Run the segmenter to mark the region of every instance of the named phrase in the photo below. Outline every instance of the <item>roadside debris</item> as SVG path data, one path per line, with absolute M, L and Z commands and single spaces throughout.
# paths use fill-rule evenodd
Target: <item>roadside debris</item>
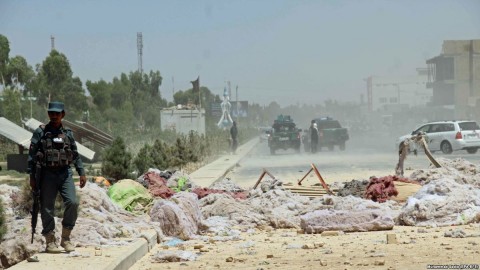
M 402 209 L 398 219 L 399 225 L 420 226 L 444 226 L 468 224 L 480 221 L 480 190 L 469 184 L 460 184 L 451 178 L 442 178 L 431 182 L 422 187 L 414 196 L 410 197 Z
M 443 167 L 415 170 L 408 179 L 396 176 L 375 177 L 370 180 L 355 180 L 339 185 L 327 186 L 328 190 L 337 191 L 339 196 L 329 195 L 322 184 L 323 178 L 319 177 L 320 184 L 312 188 L 298 185 L 286 185 L 265 169 L 253 188 L 244 190 L 227 178 L 203 188 L 197 186 L 189 176 L 179 171 L 170 172 L 151 169 L 136 180 L 122 180 L 110 186 L 88 182 L 84 189 L 78 190 L 81 200 L 80 213 L 76 228 L 77 234 L 72 240 L 79 246 L 125 245 L 125 238 L 141 237 L 141 230 L 155 228 L 160 239 L 169 236 L 184 242 L 194 239 L 208 242 L 239 240 L 241 231 L 290 228 L 307 233 L 319 233 L 327 231 L 341 231 L 348 232 L 392 229 L 396 225 L 419 226 L 447 226 L 480 222 L 480 168 L 462 159 L 438 159 Z M 41 249 L 42 237 L 37 233 L 34 245 L 29 245 L 29 232 L 22 233 L 22 228 L 29 228 L 30 219 L 18 217 L 14 199 L 20 193 L 19 188 L 1 185 L 0 195 L 4 201 L 9 231 L 0 245 L 1 266 L 6 267 L 28 258 Z M 174 251 L 155 254 L 151 259 L 158 262 L 190 260 L 194 257 L 186 253 Z M 419 187 L 405 197 L 405 201 L 394 201 L 395 189 L 400 197 L 402 193 L 401 183 L 411 184 Z M 317 168 L 312 164 L 308 175 Z M 57 231 L 62 229 L 58 221 Z M 268 174 L 270 179 L 262 179 Z
M 396 175 L 403 176 L 404 172 L 403 165 L 407 155 L 410 151 L 410 145 L 415 144 L 421 147 L 424 151 L 427 157 L 430 161 L 436 168 L 440 168 L 442 166 L 435 159 L 429 150 L 427 144 L 425 140 L 425 133 L 419 133 L 409 138 L 405 139 L 401 144 L 399 151 L 399 160 L 395 169 Z M 415 149 L 414 155 L 417 154 Z

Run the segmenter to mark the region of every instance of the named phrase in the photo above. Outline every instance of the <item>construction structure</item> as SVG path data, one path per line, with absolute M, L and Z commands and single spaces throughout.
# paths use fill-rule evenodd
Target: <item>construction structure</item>
M 428 70 L 428 80 L 427 87 L 433 90 L 432 106 L 443 109 L 446 119 L 476 119 L 480 118 L 480 39 L 475 40 L 444 40 L 440 55 L 427 60 Z
M 197 107 L 194 105 L 185 106 L 179 105 L 178 106 L 169 108 L 161 109 L 160 114 L 161 130 L 170 130 L 180 134 L 186 135 L 191 131 L 197 132 L 200 136 L 205 134 L 205 110 Z
M 417 74 L 413 76 L 401 77 L 393 77 L 371 76 L 365 79 L 367 84 L 367 92 L 368 112 L 383 112 L 387 114 L 389 113 L 401 111 L 413 107 L 420 107 L 425 106 L 430 102 L 432 95 L 432 90 L 427 88 L 428 76 L 427 68 L 417 68 L 416 71 Z

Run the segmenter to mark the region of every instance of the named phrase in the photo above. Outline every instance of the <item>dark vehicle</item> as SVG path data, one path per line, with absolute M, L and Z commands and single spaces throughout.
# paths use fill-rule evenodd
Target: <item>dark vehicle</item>
M 273 124 L 272 129 L 269 133 L 270 135 L 268 138 L 268 145 L 270 149 L 270 153 L 274 155 L 276 150 L 281 149 L 288 150 L 286 149 L 292 148 L 299 152 L 300 152 L 301 140 L 300 133 L 301 129 L 296 128 L 296 125 L 290 117 L 289 115 L 279 115 Z
M 342 128 L 338 120 L 334 120 L 333 118 L 329 117 L 322 118 L 317 118 L 313 119 L 317 124 L 317 126 L 319 133 L 318 151 L 323 147 L 327 147 L 331 151 L 333 150 L 335 145 L 337 145 L 341 151 L 345 150 L 346 146 L 346 142 L 349 138 L 348 129 L 346 128 Z M 310 151 L 310 134 L 308 130 L 303 133 L 302 138 L 303 142 L 305 151 Z

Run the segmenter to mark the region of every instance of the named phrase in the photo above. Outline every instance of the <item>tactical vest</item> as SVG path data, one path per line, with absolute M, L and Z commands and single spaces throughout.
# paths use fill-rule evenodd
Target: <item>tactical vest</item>
M 48 168 L 59 168 L 69 166 L 73 161 L 73 152 L 71 149 L 71 141 L 69 137 L 63 129 L 61 129 L 61 132 L 57 134 L 53 134 L 52 132 L 45 132 L 40 141 L 41 147 L 43 154 L 43 158 L 42 165 Z M 44 130 L 44 128 L 41 129 Z

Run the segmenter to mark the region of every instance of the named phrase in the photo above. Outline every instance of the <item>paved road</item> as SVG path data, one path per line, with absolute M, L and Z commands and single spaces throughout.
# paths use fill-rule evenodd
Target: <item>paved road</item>
M 364 138 L 354 138 L 348 142 L 346 151 L 340 151 L 336 148 L 333 152 L 325 149 L 316 154 L 304 153 L 297 154 L 292 150 L 280 150 L 274 155 L 270 155 L 268 147 L 266 142 L 259 143 L 250 154 L 243 158 L 238 165 L 227 176 L 242 187 L 249 187 L 254 185 L 265 167 L 276 177 L 285 182 L 293 182 L 303 177 L 309 171 L 311 162 L 315 164 L 328 184 L 339 181 L 349 181 L 353 179 L 368 179 L 371 175 L 379 176 L 392 175 L 398 160 L 397 152 L 394 148 L 394 140 L 390 141 L 366 137 Z M 429 168 L 429 161 L 422 152 L 417 156 L 409 155 L 404 164 L 406 177 L 415 169 Z M 469 154 L 464 151 L 459 151 L 449 155 L 435 153 L 434 157 L 463 158 L 475 164 L 480 164 L 480 153 L 474 154 Z M 305 179 L 306 183 L 314 184 L 318 181 L 313 175 Z

